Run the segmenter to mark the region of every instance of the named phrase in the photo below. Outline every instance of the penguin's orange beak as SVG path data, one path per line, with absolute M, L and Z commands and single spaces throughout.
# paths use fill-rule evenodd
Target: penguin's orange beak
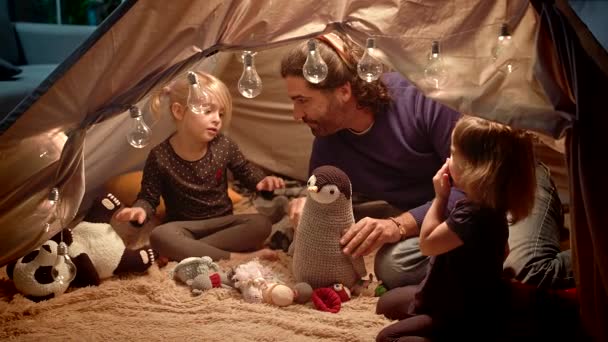
M 318 187 L 316 186 L 309 186 L 308 189 L 309 192 L 313 192 L 317 193 L 318 191 Z

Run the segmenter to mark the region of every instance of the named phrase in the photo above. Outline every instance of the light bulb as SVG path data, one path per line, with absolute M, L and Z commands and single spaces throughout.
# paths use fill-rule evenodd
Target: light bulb
M 131 128 L 127 135 L 127 139 L 130 145 L 136 148 L 142 148 L 146 146 L 150 141 L 151 137 L 151 130 L 146 124 L 143 119 L 141 112 L 138 107 L 132 106 L 130 109 L 130 115 L 132 119 Z
M 59 191 L 57 187 L 55 187 L 51 189 L 51 191 L 48 196 L 48 200 L 51 206 L 55 206 L 59 200 Z
M 310 39 L 308 42 L 308 55 L 303 67 L 303 75 L 305 79 L 311 83 L 317 84 L 321 82 L 326 78 L 328 73 L 328 69 L 327 65 L 323 59 L 322 59 L 317 50 L 317 45 L 315 39 Z
M 249 51 L 245 51 L 243 55 L 243 64 L 244 66 L 242 74 L 238 82 L 238 90 L 244 97 L 249 98 L 253 98 L 257 96 L 261 93 L 262 89 L 262 81 L 260 77 L 256 71 L 253 59 L 253 55 Z
M 187 76 L 190 84 L 189 92 L 187 100 L 187 105 L 191 111 L 195 114 L 200 114 L 207 113 L 211 108 L 211 99 L 209 95 L 200 85 L 197 74 L 195 72 L 189 71 Z
M 447 79 L 447 73 L 444 66 L 442 58 L 440 54 L 439 43 L 438 41 L 432 41 L 432 47 L 431 52 L 429 55 L 427 63 L 425 66 L 424 72 L 426 80 L 433 88 L 438 89 L 443 86 L 443 85 Z
M 368 82 L 372 82 L 378 80 L 381 75 L 383 71 L 383 67 L 382 63 L 373 56 L 376 46 L 374 38 L 367 38 L 365 51 L 363 55 L 359 61 L 357 65 L 357 71 L 360 78 Z
M 240 57 L 241 61 L 241 63 L 244 63 L 245 56 L 246 54 L 250 54 L 255 59 L 257 52 L 252 51 L 248 50 L 244 50 Z M 215 54 L 214 56 L 216 56 Z
M 502 23 L 500 33 L 497 39 L 496 43 L 492 49 L 493 60 L 496 61 L 502 56 L 503 57 L 507 56 L 511 53 L 511 49 L 513 48 L 512 38 L 507 25 Z M 507 59 L 500 68 L 505 70 L 509 73 L 513 72 L 515 68 L 515 62 L 511 59 Z
M 68 253 L 68 247 L 66 243 L 61 241 L 57 248 L 57 257 L 52 269 L 52 275 L 55 281 L 61 284 L 67 284 L 71 283 L 74 279 L 76 275 L 77 269 L 75 265 L 71 259 Z

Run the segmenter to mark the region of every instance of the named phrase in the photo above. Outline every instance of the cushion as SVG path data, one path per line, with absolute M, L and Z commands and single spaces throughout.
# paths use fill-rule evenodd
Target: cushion
M 18 67 L 23 71 L 10 81 L 0 81 L 0 120 L 13 109 L 26 97 L 39 86 L 42 81 L 54 70 L 57 65 L 22 65 Z
M 0 59 L 0 80 L 10 80 L 15 76 L 21 73 L 22 71 L 21 69 L 13 65 L 9 62 L 1 58 Z
M 8 0 L 0 0 L 0 57 L 13 64 L 18 64 L 20 61 L 19 47 L 18 46 L 15 30 L 10 20 L 9 15 Z
M 128 206 L 132 205 L 135 201 L 140 189 L 143 172 L 141 170 L 129 173 L 123 174 L 115 177 L 106 182 L 105 186 L 105 190 L 112 193 L 126 205 Z M 166 215 L 164 201 L 161 196 L 161 200 L 155 214 L 163 221 Z M 243 197 L 229 187 L 228 194 L 233 204 L 238 203 Z

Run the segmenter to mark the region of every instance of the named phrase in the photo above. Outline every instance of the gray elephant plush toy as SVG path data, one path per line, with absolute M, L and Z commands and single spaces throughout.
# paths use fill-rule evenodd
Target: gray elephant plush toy
M 198 296 L 208 289 L 219 287 L 228 288 L 232 288 L 233 284 L 227 274 L 221 270 L 219 266 L 208 256 L 202 257 L 192 257 L 184 259 L 178 263 L 174 269 L 170 272 L 170 276 L 175 280 L 190 286 L 193 294 Z

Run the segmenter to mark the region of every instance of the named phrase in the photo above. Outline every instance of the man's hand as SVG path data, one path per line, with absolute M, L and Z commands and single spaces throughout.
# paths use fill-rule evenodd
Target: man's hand
M 283 179 L 275 176 L 267 176 L 259 182 L 256 186 L 257 191 L 272 191 L 279 188 L 283 188 L 285 187 L 285 183 Z
M 293 227 L 295 232 L 299 224 L 304 206 L 306 202 L 306 197 L 300 197 L 294 199 L 289 202 L 288 207 L 288 216 Z
M 394 243 L 399 241 L 401 237 L 398 226 L 392 220 L 386 219 L 375 219 L 366 217 L 351 226 L 344 234 L 340 242 L 343 247 L 343 252 L 354 257 L 364 256 L 369 254 L 386 243 Z
M 135 207 L 131 208 L 124 208 L 119 211 L 116 215 L 116 219 L 120 221 L 126 221 L 124 222 L 132 221 L 136 221 L 140 224 L 143 224 L 146 219 L 146 213 L 144 209 L 139 207 Z

